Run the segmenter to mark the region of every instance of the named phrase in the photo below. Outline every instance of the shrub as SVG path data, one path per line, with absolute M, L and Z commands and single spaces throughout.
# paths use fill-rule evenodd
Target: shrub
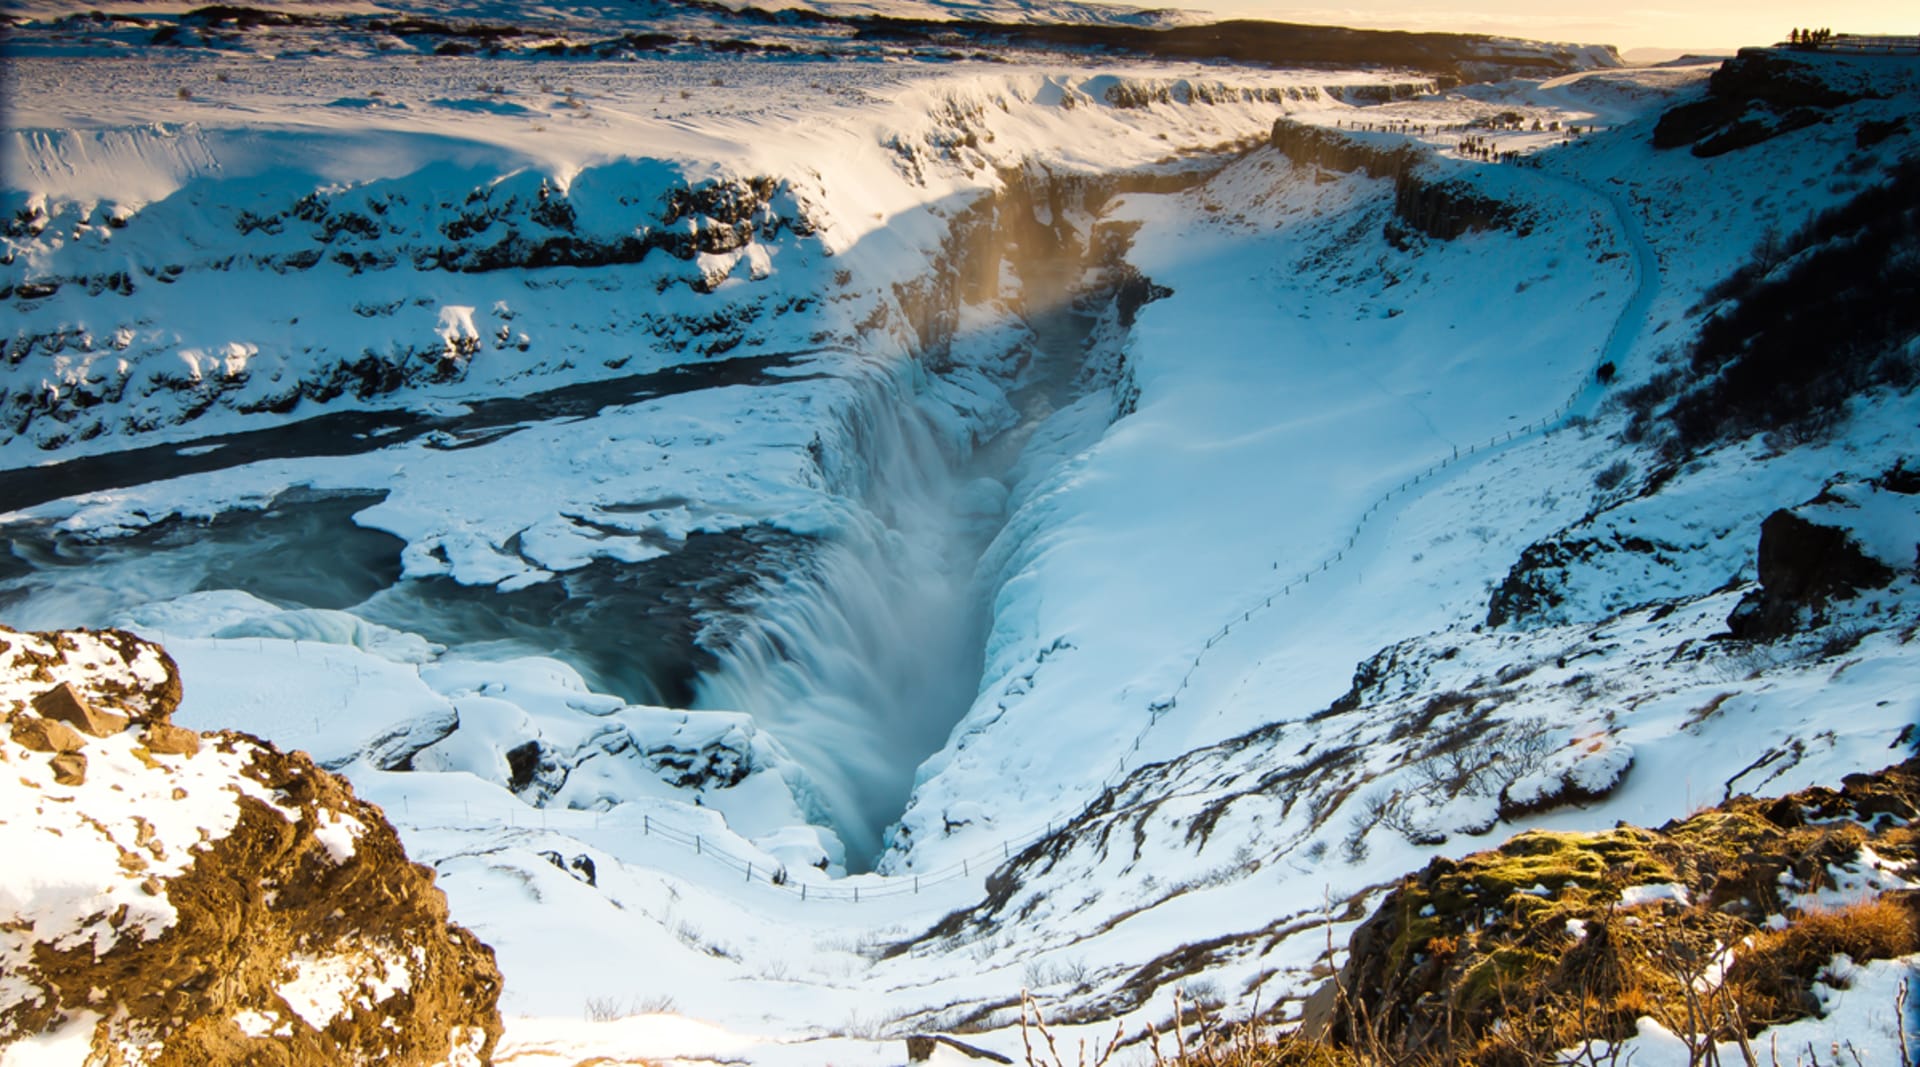
M 1834 419 L 1848 398 L 1874 385 L 1908 385 L 1913 375 L 1896 352 L 1920 327 L 1920 161 L 1895 167 L 1888 181 L 1817 217 L 1790 239 L 1763 240 L 1755 259 L 1708 295 L 1726 299 L 1701 328 L 1690 357 L 1690 384 L 1665 414 L 1681 448 L 1693 449 L 1730 436 L 1818 424 Z
M 1619 459 L 1595 474 L 1594 481 L 1595 487 L 1604 492 L 1609 492 L 1623 483 L 1633 473 L 1633 465 L 1624 459 Z

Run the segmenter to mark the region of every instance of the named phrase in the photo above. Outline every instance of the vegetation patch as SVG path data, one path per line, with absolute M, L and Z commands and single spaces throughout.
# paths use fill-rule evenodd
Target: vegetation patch
M 1790 237 L 1766 236 L 1751 262 L 1707 294 L 1712 310 L 1694 343 L 1685 372 L 1646 399 L 1626 436 L 1637 441 L 1659 430 L 1674 453 L 1692 452 L 1717 441 L 1769 430 L 1802 436 L 1817 433 L 1838 419 L 1848 398 L 1875 386 L 1911 387 L 1920 376 L 1909 342 L 1920 330 L 1920 160 L 1895 166 L 1885 182 L 1820 215 Z M 1656 415 L 1654 406 L 1668 389 L 1674 391 L 1673 401 Z
M 1567 1062 L 1608 1062 L 1605 1047 L 1639 1033 L 1639 1019 L 1652 1018 L 1696 1051 L 1718 1042 L 1748 1043 L 1763 1029 L 1820 1012 L 1814 987 L 1845 985 L 1839 956 L 1856 964 L 1920 953 L 1920 889 L 1907 888 L 1920 876 L 1920 758 L 1876 773 L 1849 776 L 1840 790 L 1818 787 L 1771 800 L 1741 796 L 1653 831 L 1626 825 L 1591 833 L 1528 831 L 1495 849 L 1454 861 L 1441 858 L 1401 882 L 1354 933 L 1346 966 L 1307 1005 L 1304 1022 L 1278 1035 L 1260 1018 L 1229 1026 L 1199 1011 L 1175 1020 L 1177 1050 L 1167 1057 L 1154 1033 L 1154 1062 L 1182 1067 L 1315 1067 L 1319 1065 L 1456 1064 L 1499 1067 L 1559 1062 L 1564 1051 L 1595 1044 L 1597 1058 Z M 1029 1050 L 1029 1065 L 1058 1062 Z

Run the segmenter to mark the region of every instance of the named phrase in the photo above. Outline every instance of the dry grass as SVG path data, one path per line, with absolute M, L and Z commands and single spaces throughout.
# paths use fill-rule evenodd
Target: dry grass
M 1857 962 L 1898 957 L 1920 952 L 1920 917 L 1909 899 L 1881 896 L 1837 908 L 1807 910 L 1782 930 L 1757 933 L 1728 973 L 1729 983 L 1737 987 L 1748 1018 L 1762 1025 L 1805 1015 L 1812 983 L 1819 979 L 1836 955 L 1844 954 Z

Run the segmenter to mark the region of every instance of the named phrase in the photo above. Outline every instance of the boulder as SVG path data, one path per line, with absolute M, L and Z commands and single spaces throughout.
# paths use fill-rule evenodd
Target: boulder
M 1884 587 L 1895 577 L 1891 569 L 1863 552 L 1846 529 L 1813 523 L 1788 510 L 1777 510 L 1762 523 L 1758 554 L 1759 583 L 1771 594 L 1798 601 L 1850 596 L 1862 589 Z
M 57 753 L 76 752 L 84 746 L 86 740 L 71 727 L 63 723 L 29 714 L 22 714 L 13 719 L 10 735 L 13 742 L 33 751 Z
M 194 755 L 200 751 L 200 736 L 196 731 L 167 723 L 153 723 L 148 726 L 142 735 L 142 742 L 150 753 L 158 755 Z
M 63 752 L 52 757 L 51 766 L 56 784 L 70 786 L 78 786 L 84 784 L 86 778 L 87 760 L 85 754 L 78 752 Z
M 125 729 L 129 722 L 127 717 L 99 710 L 70 682 L 62 682 L 33 698 L 32 704 L 35 711 L 44 718 L 66 724 L 95 737 L 108 737 Z
M 1776 510 L 1762 524 L 1758 553 L 1759 589 L 1746 594 L 1727 619 L 1732 636 L 1745 640 L 1769 640 L 1782 637 L 1808 623 L 1829 600 L 1849 597 L 1863 589 L 1884 587 L 1896 577 L 1892 569 L 1863 551 L 1847 529 L 1812 522 L 1790 510 Z
M 19 746 L 51 753 L 55 781 L 90 787 L 72 797 L 47 797 L 44 778 L 0 773 L 0 810 L 22 815 L 11 827 L 23 848 L 9 860 L 32 865 L 61 841 L 102 838 L 115 847 L 68 855 L 60 878 L 29 881 L 0 907 L 0 1048 L 52 1033 L 84 1045 L 73 1058 L 119 1063 L 134 1049 L 153 1064 L 257 1063 L 293 1067 L 362 1063 L 417 1067 L 488 1063 L 502 1028 L 497 1003 L 502 983 L 491 949 L 452 921 L 431 869 L 412 863 L 382 813 L 308 758 L 234 731 L 199 734 L 164 721 L 178 697 L 177 674 L 158 647 L 126 634 L 107 640 L 94 631 L 30 634 L 0 630 L 0 682 L 30 693 L 55 678 L 73 683 L 36 702 L 102 729 L 101 702 L 133 712 L 148 750 L 174 759 L 88 759 L 78 751 L 89 740 L 70 724 L 16 706 L 9 733 Z M 168 799 L 191 802 L 192 818 L 148 819 Z M 73 883 L 94 887 L 100 904 L 70 897 Z M 331 992 L 318 1000 L 299 991 L 318 985 Z M 128 743 L 102 740 L 93 752 Z M 74 1020 L 96 1017 L 77 1033 Z

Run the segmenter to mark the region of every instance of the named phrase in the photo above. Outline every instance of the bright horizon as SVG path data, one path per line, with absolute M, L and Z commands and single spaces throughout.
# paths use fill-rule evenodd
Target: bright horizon
M 1920 11 L 1908 0 L 1854 0 L 1816 5 L 1780 0 L 1704 0 L 1683 4 L 1648 4 L 1626 7 L 1591 4 L 1550 6 L 1516 0 L 1396 0 L 1364 6 L 1307 6 L 1269 0 L 1131 0 L 1136 6 L 1177 8 L 1211 13 L 1224 18 L 1241 17 L 1368 28 L 1488 33 L 1544 40 L 1616 45 L 1623 54 L 1631 50 L 1722 51 L 1783 40 L 1791 29 L 1802 26 L 1826 27 L 1838 32 L 1920 34 Z

